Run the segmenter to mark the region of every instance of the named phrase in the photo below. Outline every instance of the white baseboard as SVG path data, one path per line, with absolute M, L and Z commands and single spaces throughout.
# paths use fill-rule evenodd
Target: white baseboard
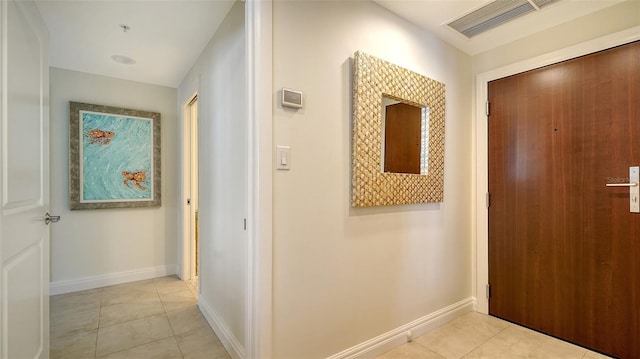
M 172 265 L 168 266 L 164 266 L 145 268 L 126 272 L 112 273 L 96 276 L 72 280 L 54 282 L 50 283 L 49 288 L 50 295 L 62 294 L 84 290 L 131 282 L 165 276 L 171 275 L 175 274 L 175 266 Z
M 329 357 L 328 359 L 356 359 L 374 358 L 408 342 L 407 334 L 410 330 L 413 339 L 420 336 L 446 323 L 455 319 L 468 312 L 473 311 L 476 301 L 474 297 L 470 297 L 465 299 L 397 328 Z
M 199 296 L 198 301 L 198 305 L 200 310 L 220 340 L 231 357 L 235 359 L 245 359 L 245 350 L 235 337 L 231 331 L 211 307 L 207 303 L 202 296 Z

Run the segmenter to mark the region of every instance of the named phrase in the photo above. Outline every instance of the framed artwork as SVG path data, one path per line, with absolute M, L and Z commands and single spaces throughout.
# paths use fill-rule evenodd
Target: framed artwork
M 88 209 L 146 207 L 161 206 L 160 113 L 75 102 L 70 102 L 70 206 L 71 210 Z

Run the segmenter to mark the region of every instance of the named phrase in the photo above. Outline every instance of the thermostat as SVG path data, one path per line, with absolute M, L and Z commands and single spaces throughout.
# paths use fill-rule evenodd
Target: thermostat
M 286 88 L 282 88 L 282 107 L 298 108 L 302 108 L 302 92 L 289 89 Z

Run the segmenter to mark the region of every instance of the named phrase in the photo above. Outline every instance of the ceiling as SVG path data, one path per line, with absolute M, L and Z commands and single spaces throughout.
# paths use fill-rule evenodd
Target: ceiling
M 118 1 L 114 0 L 35 0 L 49 30 L 50 42 L 50 66 L 176 88 L 193 65 L 230 9 L 234 0 L 167 0 L 161 1 L 141 0 Z M 111 60 L 113 55 L 125 56 L 133 59 L 137 63 L 127 65 Z M 130 28 L 125 32 L 120 25 L 125 25 Z
M 50 66 L 176 88 L 193 65 L 232 6 L 232 0 L 35 0 L 50 32 Z M 449 28 L 445 23 L 465 15 L 491 1 L 483 0 L 374 0 L 375 2 L 471 55 L 480 53 L 587 14 L 620 3 L 624 0 L 563 0 L 469 39 Z M 136 64 L 122 64 L 111 59 L 114 55 L 132 58 Z M 129 28 L 125 32 L 121 25 L 125 25 Z
M 372 0 L 380 5 L 434 34 L 444 41 L 471 55 L 475 55 L 514 41 L 574 19 L 619 3 L 625 0 L 561 0 L 545 7 L 540 10 L 525 15 L 474 37 L 470 39 L 450 28 L 446 24 L 479 8 L 494 0 Z

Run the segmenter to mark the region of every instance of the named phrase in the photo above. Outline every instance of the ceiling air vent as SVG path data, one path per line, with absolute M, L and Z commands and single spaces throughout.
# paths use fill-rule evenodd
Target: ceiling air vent
M 449 26 L 455 30 L 470 38 L 530 12 L 536 11 L 545 6 L 560 0 L 496 0 L 470 13 L 447 24 Z

